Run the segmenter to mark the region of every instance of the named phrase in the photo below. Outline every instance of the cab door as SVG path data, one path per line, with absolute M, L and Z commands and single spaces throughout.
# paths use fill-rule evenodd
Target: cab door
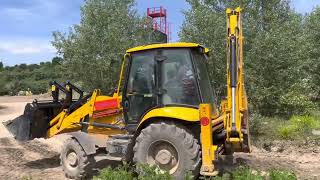
M 156 101 L 155 88 L 156 87 L 155 80 L 155 65 L 154 56 L 151 50 L 150 51 L 142 52 L 132 54 L 130 60 L 130 68 L 126 82 L 126 87 L 123 96 L 123 104 L 125 119 L 128 126 L 132 125 L 136 126 L 144 113 L 156 105 Z

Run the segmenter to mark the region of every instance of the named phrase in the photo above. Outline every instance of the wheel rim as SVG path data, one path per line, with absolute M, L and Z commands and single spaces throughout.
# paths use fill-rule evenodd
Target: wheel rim
M 66 158 L 66 164 L 71 167 L 74 168 L 78 165 L 78 161 L 77 154 L 73 151 L 71 151 L 67 153 Z
M 173 174 L 177 171 L 179 164 L 179 157 L 178 153 L 176 149 L 170 142 L 162 140 L 152 143 L 149 147 L 147 157 L 147 163 L 151 165 L 155 165 L 159 167 L 162 170 L 168 171 L 170 173 L 168 174 Z

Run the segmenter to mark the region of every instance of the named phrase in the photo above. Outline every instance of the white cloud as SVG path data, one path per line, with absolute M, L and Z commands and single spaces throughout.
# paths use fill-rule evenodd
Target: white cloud
M 18 20 L 25 20 L 31 17 L 33 14 L 29 9 L 17 8 L 13 8 L 9 7 L 11 8 L 4 8 L 1 10 L 3 14 L 5 14 L 7 18 Z
M 49 41 L 41 40 L 13 40 L 9 41 L 3 40 L 0 39 L 0 53 L 8 53 L 17 55 L 32 54 L 50 53 L 55 52 L 55 50 L 52 46 Z

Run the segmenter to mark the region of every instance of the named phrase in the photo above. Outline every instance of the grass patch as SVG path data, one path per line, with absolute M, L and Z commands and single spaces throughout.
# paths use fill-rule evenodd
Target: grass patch
M 114 169 L 108 168 L 103 169 L 98 176 L 94 176 L 93 180 L 169 180 L 173 179 L 168 173 L 160 170 L 154 166 L 143 165 L 139 165 L 139 173 L 134 172 L 128 165 L 125 165 Z M 267 172 L 262 172 L 254 170 L 244 166 L 241 166 L 231 173 L 226 173 L 222 175 L 214 177 L 206 177 L 208 178 L 203 177 L 200 179 L 213 180 L 296 180 L 297 178 L 295 174 L 291 172 L 287 171 L 275 170 L 271 170 Z M 184 180 L 191 180 L 193 179 L 187 172 Z
M 320 111 L 316 111 L 304 116 L 293 116 L 289 119 L 287 119 L 276 117 L 265 117 L 258 114 L 252 114 L 250 118 L 250 132 L 254 143 L 259 144 L 259 142 L 264 142 L 264 144 L 277 140 L 290 140 L 298 142 L 303 142 L 303 143 L 320 138 L 319 136 L 313 134 L 312 132 L 316 130 L 320 130 Z
M 121 166 L 117 168 L 113 169 L 109 167 L 102 170 L 98 176 L 93 177 L 93 180 L 169 180 L 173 179 L 169 174 L 169 173 L 165 171 L 161 171 L 160 169 L 155 166 L 143 165 L 144 164 L 138 165 L 138 169 L 137 167 L 139 173 L 135 172 L 132 168 L 130 168 L 128 164 L 123 165 L 125 166 Z
M 242 167 L 237 168 L 234 172 L 221 175 L 221 176 L 212 177 L 211 180 L 296 180 L 297 178 L 295 174 L 291 172 L 287 171 L 275 170 L 271 170 L 267 172 L 262 172 L 253 170 L 248 167 L 240 166 Z
M 269 173 L 269 179 L 272 180 L 296 180 L 297 178 L 294 173 L 286 171 L 272 170 Z
M 306 116 L 293 116 L 280 127 L 278 129 L 278 134 L 281 139 L 289 140 L 300 139 L 306 139 L 313 136 L 312 131 L 312 130 L 316 130 L 320 128 L 320 120 L 318 119 L 314 116 L 308 115 L 304 115 Z

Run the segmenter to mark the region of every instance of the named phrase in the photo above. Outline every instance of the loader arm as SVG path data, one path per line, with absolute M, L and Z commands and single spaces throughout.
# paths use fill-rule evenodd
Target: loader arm
M 57 134 L 64 132 L 70 132 L 80 130 L 82 126 L 80 122 L 84 120 L 87 116 L 87 118 L 92 116 L 94 109 L 94 105 L 96 98 L 100 93 L 100 91 L 98 90 L 94 90 L 89 101 L 88 101 L 83 105 L 79 108 L 73 112 L 69 114 L 68 109 L 65 109 L 61 112 L 49 122 L 49 128 L 47 131 L 47 138 L 49 138 Z
M 117 120 L 116 116 L 121 116 L 122 110 L 120 107 L 119 100 L 120 97 L 116 95 L 112 97 L 102 96 L 100 90 L 96 89 L 93 92 L 89 100 L 81 104 L 74 108 L 67 108 L 62 111 L 49 122 L 49 127 L 47 131 L 46 137 L 49 138 L 55 135 L 68 132 L 72 132 L 80 130 L 87 131 L 85 132 L 91 131 L 98 134 L 121 134 L 125 127 Z

